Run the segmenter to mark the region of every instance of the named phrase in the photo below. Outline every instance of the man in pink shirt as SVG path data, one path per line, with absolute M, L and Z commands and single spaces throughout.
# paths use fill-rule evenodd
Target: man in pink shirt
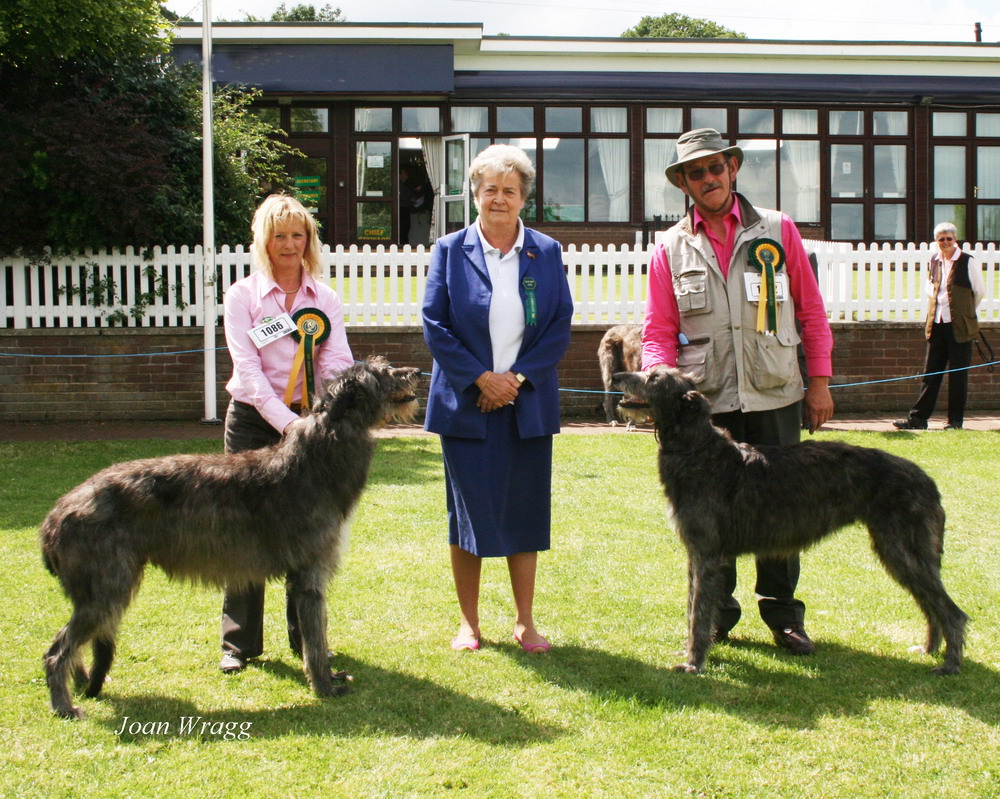
M 693 206 L 687 216 L 667 232 L 651 259 L 643 340 L 643 368 L 648 369 L 661 364 L 678 367 L 691 377 L 711 404 L 714 424 L 728 430 L 735 440 L 753 444 L 791 445 L 800 439 L 803 397 L 810 433 L 832 418 L 833 402 L 828 386 L 832 370 L 832 337 L 823 301 L 797 229 L 789 217 L 776 211 L 754 207 L 732 188 L 744 158 L 741 148 L 724 144 L 721 135 L 711 128 L 688 131 L 678 139 L 676 161 L 665 169 L 668 180 L 690 198 Z M 796 654 L 811 654 L 815 648 L 804 629 L 804 604 L 794 597 L 799 571 L 798 556 L 786 559 L 757 559 L 756 592 L 760 614 L 779 645 Z M 737 584 L 735 562 L 726 568 L 726 598 L 717 616 L 715 640 L 725 640 L 742 613 L 733 593 Z M 804 392 L 797 354 L 800 341 L 804 349 L 809 382 Z

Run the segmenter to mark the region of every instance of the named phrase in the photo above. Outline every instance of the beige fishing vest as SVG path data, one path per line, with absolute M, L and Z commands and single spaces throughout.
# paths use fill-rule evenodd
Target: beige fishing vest
M 797 346 L 800 340 L 796 327 L 793 299 L 787 289 L 785 301 L 777 302 L 777 336 L 756 332 L 758 303 L 748 299 L 744 274 L 760 275 L 748 262 L 748 248 L 751 242 L 763 238 L 781 243 L 781 213 L 754 207 L 737 194 L 744 228 L 737 230 L 728 276 L 724 277 L 707 235 L 693 233 L 691 213 L 666 233 L 663 242 L 669 261 L 680 318 L 681 343 L 676 366 L 693 378 L 710 403 L 713 413 L 737 410 L 748 412 L 771 410 L 787 406 L 803 398 L 803 384 L 797 356 Z

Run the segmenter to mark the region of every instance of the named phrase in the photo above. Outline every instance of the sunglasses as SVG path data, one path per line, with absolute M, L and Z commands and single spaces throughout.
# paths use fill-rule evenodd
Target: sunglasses
M 723 175 L 727 168 L 727 163 L 716 163 L 704 168 L 699 168 L 693 169 L 684 173 L 685 177 L 692 181 L 697 182 L 703 180 L 707 172 L 716 177 Z
M 946 242 L 955 241 L 955 237 L 946 236 L 948 237 L 941 237 L 937 238 L 937 241 L 942 242 Z

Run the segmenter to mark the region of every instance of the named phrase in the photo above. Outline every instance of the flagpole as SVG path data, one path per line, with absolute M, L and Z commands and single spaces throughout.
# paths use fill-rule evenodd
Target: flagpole
M 211 0 L 203 0 L 202 74 L 203 124 L 202 128 L 203 192 L 203 313 L 204 385 L 204 415 L 202 422 L 206 424 L 218 424 L 216 392 L 216 339 L 217 317 L 215 251 L 213 147 L 212 68 L 212 23 Z

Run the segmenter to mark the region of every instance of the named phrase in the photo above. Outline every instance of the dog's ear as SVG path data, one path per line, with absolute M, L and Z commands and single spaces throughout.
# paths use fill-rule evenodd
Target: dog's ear
M 681 396 L 680 401 L 681 410 L 684 415 L 689 418 L 703 415 L 707 415 L 708 405 L 707 401 L 701 393 L 694 389 L 690 389 Z

